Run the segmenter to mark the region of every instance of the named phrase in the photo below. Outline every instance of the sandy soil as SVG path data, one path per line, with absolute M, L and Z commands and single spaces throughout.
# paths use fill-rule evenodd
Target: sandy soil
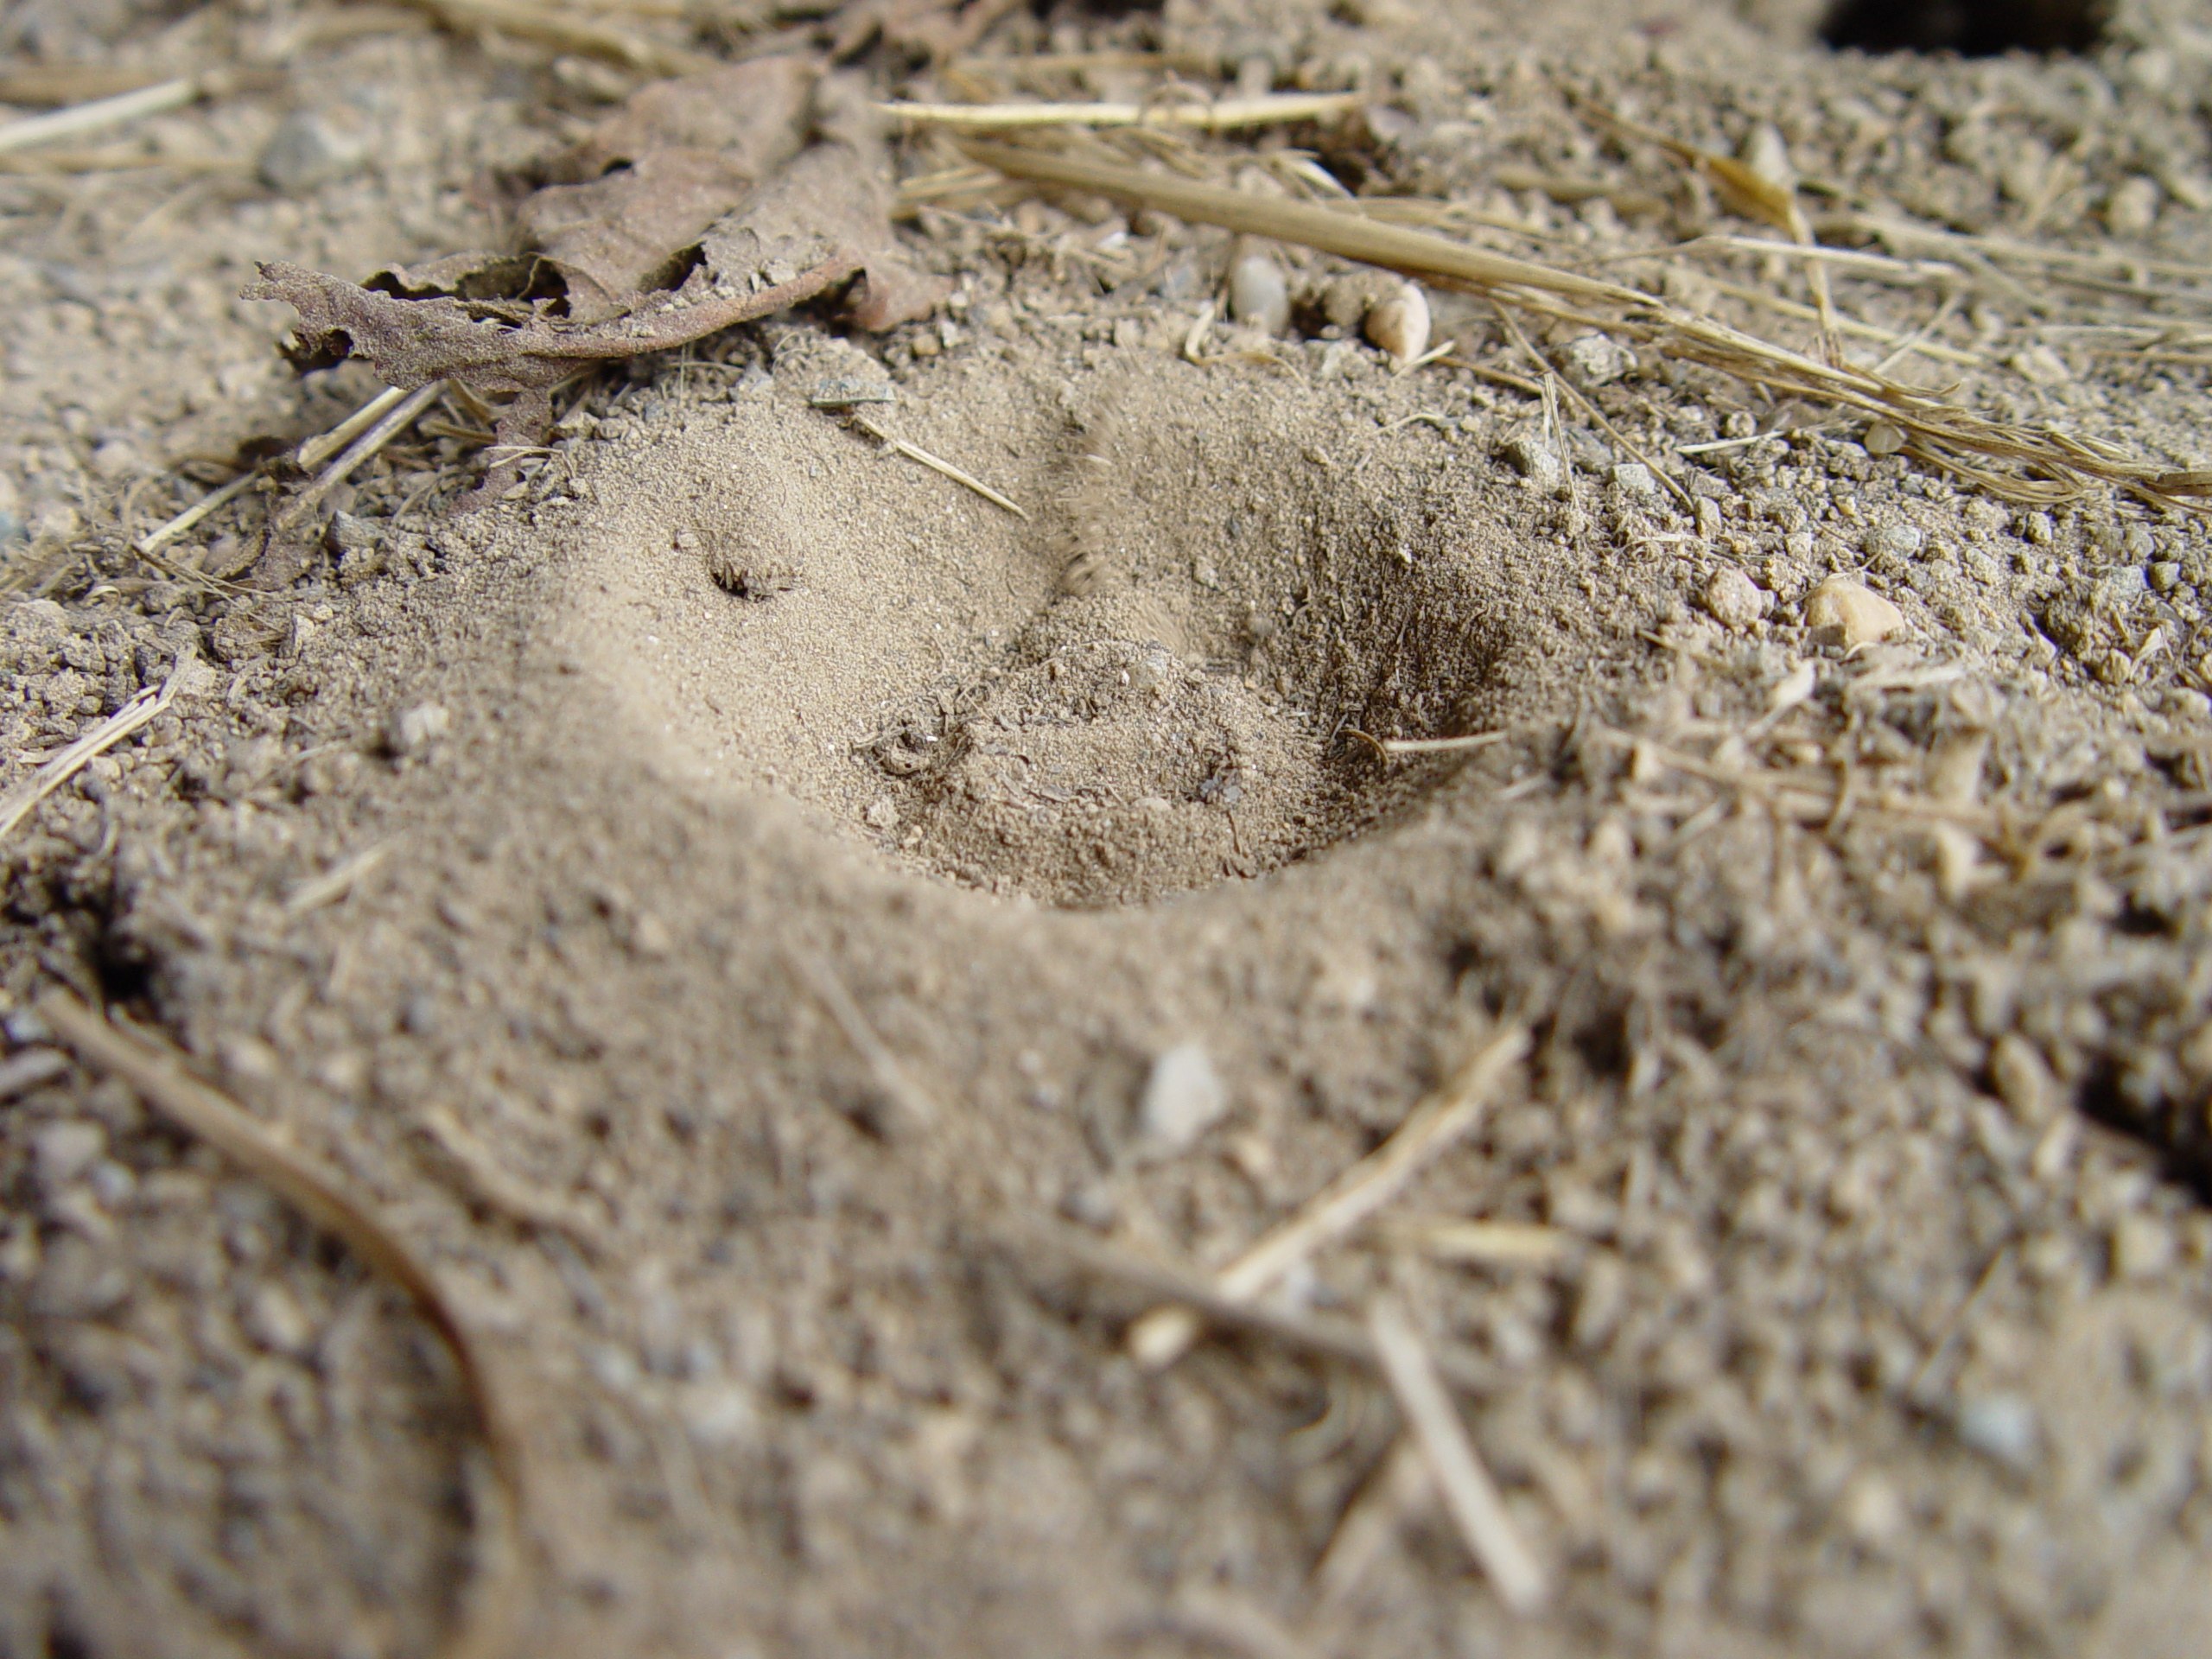
M 1433 295 L 1444 360 L 1406 372 L 1362 339 L 1341 262 L 1275 249 L 1293 306 L 1279 335 L 1199 315 L 1255 243 L 1087 197 L 941 201 L 899 232 L 951 296 L 930 321 L 861 335 L 830 301 L 581 382 L 503 499 L 460 513 L 484 455 L 460 404 L 364 468 L 297 581 L 257 587 L 260 490 L 147 562 L 129 543 L 249 462 L 331 427 L 377 388 L 358 365 L 296 377 L 274 350 L 289 317 L 232 297 L 266 257 L 346 275 L 501 242 L 518 174 L 598 121 L 638 77 L 524 41 L 458 39 L 410 12 L 254 3 L 177 16 L 116 4 L 10 8 L 10 63 L 256 68 L 243 83 L 0 180 L 1 787 L 153 686 L 173 700 L 0 838 L 0 1655 L 421 1654 L 462 1624 L 495 1510 L 480 1424 L 438 1334 L 362 1263 L 56 1040 L 31 1005 L 57 982 L 142 1024 L 372 1205 L 433 1271 L 521 1428 L 520 1650 L 552 1654 L 2194 1655 L 2212 1626 L 2212 539 L 2193 513 L 2113 493 L 2038 505 L 1910 460 L 1858 418 L 1529 321 L 1565 392 L 1484 303 Z M 1809 350 L 1802 261 L 1675 241 L 1757 231 L 1589 104 L 1728 155 L 1779 143 L 1815 213 L 1849 205 L 1986 238 L 1832 268 L 1853 359 L 2184 471 L 2212 462 L 2204 383 L 2212 13 L 2126 3 L 2093 54 L 1979 60 L 1828 52 L 1808 6 L 1171 4 L 1161 13 L 1011 18 L 982 50 L 1098 54 L 1045 92 L 1141 96 L 1161 73 L 1109 54 L 1160 50 L 1245 87 L 1367 88 L 1365 118 L 1190 147 L 1242 188 L 1291 190 L 1300 149 L 1357 194 L 1448 200 L 1485 246 L 1620 276 Z M 1372 1150 L 1485 1043 L 1530 1039 L 1478 1123 L 1376 1218 L 1273 1289 L 1271 1329 L 1215 1332 L 1171 1368 L 1139 1363 L 1127 1327 L 1155 1298 L 1127 1262 L 1224 1264 Z M 1378 1378 L 1322 1343 L 1387 1298 L 1434 1349 L 1549 1598 L 1516 1614 L 1469 1559 Z M 1836 576 L 1895 605 L 1899 628 L 1848 650 L 1811 598 Z M 868 420 L 1003 492 L 1023 518 L 893 451 L 819 400 L 860 383 Z M 880 92 L 974 96 L 878 51 L 860 60 Z M 2130 255 L 2133 271 L 2022 261 L 2019 247 Z M 1382 746 L 1482 733 L 1440 754 Z

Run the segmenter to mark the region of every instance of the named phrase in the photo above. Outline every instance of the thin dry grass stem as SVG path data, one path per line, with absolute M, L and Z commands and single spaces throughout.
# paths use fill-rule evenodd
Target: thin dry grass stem
M 1348 1601 L 1395 1537 L 1402 1519 L 1433 1490 L 1421 1449 L 1411 1434 L 1402 1433 L 1344 1512 L 1312 1574 L 1313 1587 L 1323 1602 L 1338 1605 Z
M 1214 1281 L 1217 1295 L 1243 1305 L 1261 1295 L 1314 1253 L 1352 1233 L 1404 1191 L 1416 1175 L 1477 1126 L 1500 1084 L 1529 1051 L 1529 1034 L 1517 1025 L 1492 1036 L 1446 1084 L 1415 1109 L 1382 1145 L 1340 1174 L 1303 1207 L 1218 1272 Z M 1203 1322 L 1190 1306 L 1169 1306 L 1152 1310 L 1132 1325 L 1126 1341 L 1130 1352 L 1148 1369 L 1171 1366 L 1197 1340 Z
M 721 60 L 702 53 L 658 42 L 605 22 L 565 15 L 553 8 L 521 0 L 408 0 L 447 29 L 464 35 L 493 32 L 613 62 L 650 75 L 677 76 L 698 73 L 718 67 Z
M 1574 98 L 1576 105 L 1619 132 L 1660 147 L 1678 162 L 1707 178 L 1729 210 L 1778 228 L 1804 249 L 1815 248 L 1818 242 L 1800 206 L 1795 185 L 1767 177 L 1740 161 L 1692 145 L 1630 120 L 1591 99 Z M 1822 357 L 1830 363 L 1841 364 L 1842 358 L 1826 265 L 1815 259 L 1805 270 L 1820 324 Z
M 1541 384 L 1522 375 L 1455 354 L 1446 359 L 1447 365 L 1470 373 L 1481 379 L 1531 397 L 1542 397 L 1544 390 Z
M 794 947 L 789 956 L 810 991 L 838 1027 L 844 1038 L 868 1066 L 879 1090 L 904 1120 L 895 1128 L 924 1130 L 935 1125 L 942 1116 L 934 1099 L 917 1084 L 873 1028 L 853 997 L 826 961 L 811 951 Z
M 445 392 L 447 383 L 440 379 L 406 394 L 324 467 L 313 481 L 285 506 L 283 516 L 286 524 L 298 526 L 316 514 L 326 499 L 357 469 L 408 429 Z
M 1187 102 L 1068 102 L 958 104 L 887 102 L 874 106 L 882 114 L 912 127 L 973 131 L 1001 131 L 1046 127 L 1149 127 L 1217 133 L 1301 121 L 1330 119 L 1352 112 L 1368 100 L 1358 93 L 1272 93 L 1249 97 Z
M 507 1172 L 494 1149 L 468 1128 L 449 1108 L 434 1105 L 423 1111 L 418 1121 L 424 1135 L 461 1176 L 475 1202 L 525 1228 L 556 1233 L 571 1241 L 588 1255 L 601 1255 L 598 1231 L 575 1201 Z
M 1964 1333 L 1976 1311 L 1995 1287 L 2013 1251 L 2016 1241 L 2009 1238 L 1994 1251 L 1973 1286 L 1944 1320 L 1921 1364 L 1916 1370 L 1904 1391 L 1905 1400 L 1924 1403 L 1931 1400 L 1930 1384 L 1939 1367 Z
M 1508 191 L 1539 193 L 1564 206 L 1602 199 L 1624 217 L 1657 217 L 1669 212 L 1669 201 L 1649 193 L 1577 175 L 1555 174 L 1508 163 L 1494 167 L 1490 173 L 1491 182 Z
M 1925 824 L 1953 825 L 1993 843 L 2008 838 L 2008 825 L 2001 815 L 1991 809 L 1955 804 L 1892 792 L 1865 794 L 1850 778 L 1840 785 L 1827 777 L 1775 776 L 1759 771 L 1720 765 L 1624 734 L 1596 728 L 1593 734 L 1599 741 L 1635 750 L 1655 764 L 1717 784 L 1760 796 L 1769 810 L 1797 822 L 1837 828 L 1852 814 L 1866 813 Z
M 206 518 L 250 489 L 261 475 L 257 470 L 248 470 L 207 493 L 199 501 L 143 536 L 132 544 L 135 551 L 149 558 L 169 543 L 189 532 Z
M 95 759 L 162 714 L 173 703 L 196 657 L 189 651 L 181 652 L 161 687 L 143 689 L 107 718 L 44 760 L 32 777 L 0 798 L 0 840 L 11 833 L 40 804 Z
M 1224 1295 L 1214 1281 L 1195 1268 L 1171 1264 L 1039 1216 L 994 1224 L 1005 1245 L 1025 1263 L 1038 1251 L 1047 1252 L 1086 1272 L 1199 1313 L 1206 1324 L 1271 1338 L 1322 1357 L 1342 1361 L 1369 1373 L 1379 1374 L 1379 1362 L 1369 1334 L 1359 1322 L 1332 1314 L 1292 1312 L 1268 1303 L 1241 1300 Z M 1497 1384 L 1492 1370 L 1471 1356 L 1448 1351 L 1435 1356 L 1439 1371 L 1452 1388 L 1474 1395 L 1485 1394 Z
M 2123 295 L 2141 292 L 2125 283 L 2133 272 L 2201 283 L 2207 281 L 2208 272 L 2203 264 L 2159 259 L 2127 252 L 2099 253 L 1988 234 L 1967 232 L 1869 213 L 1848 213 L 1821 217 L 1815 226 L 1821 235 L 1853 235 L 1894 247 L 1930 249 L 2045 270 L 2103 277 L 2120 283 Z M 2198 290 L 2193 297 L 2212 299 L 2212 291 Z
M 200 77 L 181 77 L 0 125 L 0 152 L 11 152 L 65 138 L 74 137 L 190 105 L 209 90 L 208 83 Z
M 1914 437 L 1920 459 L 2003 498 L 2036 505 L 2076 499 L 2100 485 L 2126 489 L 2160 505 L 2203 510 L 2164 482 L 2170 470 L 2051 428 L 2022 426 L 1990 419 L 1942 397 L 1863 370 L 1827 362 L 1751 334 L 1628 286 L 1474 248 L 1421 231 L 1373 221 L 1351 209 L 1253 196 L 1216 186 L 1040 148 L 971 140 L 961 143 L 970 157 L 1014 177 L 1117 197 L 1192 220 L 1306 245 L 1446 287 L 1471 291 L 1520 312 L 1600 328 L 1749 385 L 1889 420 Z M 1991 461 L 2023 469 L 2001 474 L 1979 464 Z
M 295 451 L 294 461 L 302 471 L 312 474 L 347 447 L 408 397 L 405 390 L 385 387 L 331 429 L 304 440 Z
M 249 161 L 234 156 L 194 156 L 154 154 L 135 144 L 121 144 L 86 149 L 40 149 L 0 154 L 0 174 L 31 179 L 119 172 L 161 172 L 206 175 L 232 175 L 243 178 L 251 170 Z M 135 233 L 117 238 L 119 246 L 140 240 Z
M 1512 1611 L 1527 1616 L 1539 1610 L 1550 1595 L 1548 1576 L 1516 1525 L 1450 1398 L 1428 1345 L 1408 1316 L 1389 1297 L 1378 1298 L 1369 1312 L 1368 1328 L 1382 1371 L 1426 1459 L 1427 1469 L 1473 1558 L 1486 1573 L 1500 1600 Z
M 283 906 L 287 914 L 296 918 L 342 899 L 390 857 L 392 849 L 389 842 L 376 844 L 340 861 L 321 875 L 301 881 L 285 898 Z
M 267 1185 L 315 1225 L 336 1238 L 399 1288 L 448 1344 L 484 1436 L 498 1495 L 480 1524 L 475 1583 L 457 1628 L 438 1649 L 442 1659 L 499 1659 L 508 1652 L 523 1601 L 527 1563 L 521 1547 L 520 1518 L 524 1493 L 522 1440 L 482 1349 L 429 1268 L 392 1228 L 348 1192 L 344 1178 L 284 1141 L 232 1100 L 192 1075 L 181 1055 L 150 1034 L 119 1026 L 65 988 L 48 990 L 34 1006 L 39 1016 L 89 1067 L 119 1077 L 168 1121 L 205 1141 Z
M 1545 1265 L 1559 1260 L 1574 1249 L 1575 1236 L 1558 1228 L 1541 1224 L 1471 1219 L 1446 1216 L 1392 1216 L 1377 1224 L 1385 1241 L 1445 1262 L 1489 1266 Z
M 1380 221 L 1421 228 L 1452 228 L 1476 226 L 1494 229 L 1539 243 L 1564 244 L 1568 238 L 1504 214 L 1492 213 L 1465 205 L 1415 198 L 1353 198 L 1345 204 L 1363 216 Z
M 1221 72 L 1222 63 L 1214 54 L 1188 52 L 1103 51 L 1026 54 L 1018 57 L 963 56 L 946 66 L 945 73 L 989 78 L 1011 84 L 1027 85 L 1096 72 L 1160 71 L 1211 79 Z
M 96 64 L 63 62 L 49 64 L 18 64 L 0 73 L 0 104 L 16 105 L 64 106 L 105 99 L 144 88 L 168 78 L 156 72 Z
M 1621 433 L 1589 398 L 1560 375 L 1552 360 L 1534 345 L 1509 311 L 1502 304 L 1495 307 L 1501 322 L 1512 341 L 1545 372 L 1545 385 L 1566 395 L 1620 448 L 1643 464 L 1654 479 L 1669 491 L 1686 512 L 1694 510 L 1688 492 L 1650 455 Z
M 1830 321 L 1834 330 L 1841 335 L 1916 352 L 1932 359 L 1964 366 L 1986 367 L 1989 360 L 1985 354 L 1929 341 L 1923 336 L 1911 337 L 1833 311 Z M 1795 320 L 1819 321 L 1815 308 L 1751 286 L 1709 277 L 1706 281 L 1715 293 Z M 1885 374 L 1886 368 L 1878 367 L 1873 373 Z
M 1948 261 L 1910 260 L 1860 249 L 1831 247 L 1819 243 L 1778 242 L 1764 238 L 1729 233 L 1709 233 L 1656 249 L 1639 250 L 1610 257 L 1604 263 L 1656 257 L 1671 258 L 1709 251 L 1815 262 L 1861 278 L 1902 287 L 1966 287 L 1971 284 L 1971 273 L 1964 267 Z
M 1461 753 L 1479 750 L 1509 740 L 1510 734 L 1504 731 L 1491 731 L 1452 737 L 1425 739 L 1384 740 L 1377 744 L 1382 753 L 1395 756 Z
M 849 415 L 850 423 L 895 452 L 931 469 L 961 485 L 1018 518 L 1027 520 L 1029 513 L 1012 499 L 951 463 L 916 445 L 890 434 L 861 416 Z

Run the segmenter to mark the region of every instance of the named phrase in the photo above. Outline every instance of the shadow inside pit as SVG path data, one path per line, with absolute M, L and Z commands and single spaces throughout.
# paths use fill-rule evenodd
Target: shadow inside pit
M 1821 24 L 1821 40 L 1831 48 L 1878 52 L 1951 52 L 1967 56 L 1986 56 L 2017 50 L 2041 53 L 2082 53 L 2097 46 L 2110 19 L 2110 0 L 1836 0 Z

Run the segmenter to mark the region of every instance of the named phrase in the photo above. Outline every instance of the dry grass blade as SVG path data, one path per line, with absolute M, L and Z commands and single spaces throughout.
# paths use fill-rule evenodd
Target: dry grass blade
M 879 441 L 895 452 L 922 465 L 961 485 L 1018 518 L 1027 520 L 1030 515 L 1014 501 L 951 463 L 916 445 L 889 434 L 865 418 L 855 415 L 848 417 L 855 427 Z
M 447 391 L 447 383 L 439 379 L 406 394 L 326 467 L 310 485 L 284 507 L 283 518 L 288 526 L 302 524 L 317 512 L 324 501 L 357 469 L 404 433 Z
M 520 0 L 410 0 L 444 28 L 465 35 L 490 30 L 584 55 L 601 58 L 648 74 L 671 76 L 694 73 L 715 67 L 720 60 L 698 52 L 661 44 L 611 25 L 565 15 L 549 6 L 524 3 Z
M 520 1439 L 488 1375 L 485 1356 L 427 1268 L 387 1224 L 346 1190 L 342 1178 L 283 1142 L 238 1104 L 192 1075 L 179 1055 L 148 1034 L 123 1028 L 64 988 L 44 993 L 35 1007 L 39 1016 L 87 1065 L 121 1078 L 164 1117 L 218 1148 L 402 1289 L 452 1351 L 483 1432 L 499 1490 L 491 1536 L 480 1552 L 478 1584 L 458 1628 L 441 1649 L 441 1659 L 494 1659 L 507 1652 L 522 1600 L 524 1561 L 518 1533 L 523 1490 Z
M 2161 484 L 2170 470 L 2047 427 L 2025 427 L 1985 417 L 1943 397 L 1891 381 L 1878 373 L 1823 361 L 1684 309 L 1633 288 L 1469 247 L 1439 236 L 1369 219 L 1350 209 L 1267 199 L 1191 181 L 1030 147 L 963 140 L 970 156 L 1011 176 L 1109 195 L 1203 223 L 1306 245 L 1444 286 L 1475 292 L 1525 313 L 1604 329 L 1758 387 L 1887 419 L 1910 435 L 1920 459 L 2001 497 L 2038 505 L 2077 498 L 2101 484 L 2123 488 L 2164 505 L 2196 507 L 2190 498 Z M 2014 465 L 2022 472 L 1999 474 L 1966 460 L 1969 456 Z M 1585 302 L 1579 310 L 1560 305 L 1561 299 Z
M 1654 144 L 1710 181 L 1725 205 L 1737 214 L 1764 222 L 1790 236 L 1802 247 L 1813 250 L 1818 243 L 1799 205 L 1795 185 L 1768 177 L 1741 161 L 1692 145 L 1630 120 L 1589 100 L 1576 99 L 1577 105 L 1618 131 Z M 1823 356 L 1830 362 L 1840 362 L 1834 310 L 1825 264 L 1815 259 L 1806 269 L 1821 330 Z
M 1508 741 L 1511 734 L 1503 731 L 1491 731 L 1459 736 L 1429 739 L 1384 740 L 1378 744 L 1385 754 L 1395 756 L 1472 752 Z
M 971 104 L 879 103 L 878 111 L 912 126 L 976 131 L 1007 130 L 1053 126 L 1147 127 L 1216 132 L 1339 117 L 1352 112 L 1367 101 L 1358 93 L 1284 93 L 1183 103 L 1077 102 Z
M 162 547 L 191 531 L 209 516 L 250 489 L 261 474 L 251 469 L 207 493 L 201 499 L 135 542 L 132 546 L 140 555 L 151 556 Z
M 103 99 L 139 90 L 168 78 L 156 73 L 97 64 L 65 62 L 48 64 L 19 64 L 0 73 L 0 103 L 15 105 L 62 106 Z
M 1421 1448 L 1410 1435 L 1401 1433 L 1381 1465 L 1362 1486 L 1343 1514 L 1312 1576 L 1314 1587 L 1325 1602 L 1341 1603 L 1349 1598 L 1395 1535 L 1402 1516 L 1426 1494 L 1430 1485 Z
M 1537 1224 L 1476 1220 L 1445 1216 L 1391 1217 L 1380 1228 L 1389 1243 L 1417 1250 L 1439 1261 L 1488 1266 L 1546 1265 L 1560 1261 L 1576 1247 L 1575 1236 L 1558 1228 Z
M 294 461 L 304 471 L 313 473 L 361 435 L 408 396 L 404 390 L 385 387 L 332 429 L 303 441 L 295 452 Z
M 1012 176 L 1124 198 L 1184 218 L 1246 233 L 1293 242 L 1415 276 L 1467 285 L 1478 289 L 1522 289 L 1597 302 L 1656 308 L 1660 302 L 1624 286 L 1482 250 L 1335 207 L 1249 195 L 1227 188 L 1038 149 L 970 140 L 961 145 L 973 158 Z
M 878 1123 L 880 1129 L 922 1130 L 934 1126 L 941 1116 L 934 1099 L 917 1084 L 877 1034 L 850 994 L 826 961 L 810 951 L 793 948 L 791 960 L 810 992 L 833 1020 L 849 1045 L 868 1066 L 880 1092 L 901 1116 L 897 1125 Z
M 161 688 L 143 690 L 103 721 L 48 759 L 30 779 L 0 800 L 0 839 L 11 833 L 38 804 L 88 764 L 168 709 L 196 658 L 189 650 L 181 652 Z
M 1489 1577 L 1502 1602 L 1516 1613 L 1528 1614 L 1539 1610 L 1549 1595 L 1547 1576 L 1511 1519 L 1445 1388 L 1433 1356 L 1409 1319 L 1389 1300 L 1379 1300 L 1370 1311 L 1368 1325 L 1380 1365 L 1426 1457 L 1429 1471 L 1472 1555 Z
M 1289 1312 L 1277 1306 L 1228 1298 L 1198 1270 L 1161 1262 L 1041 1217 L 993 1224 L 1007 1245 L 1026 1263 L 1039 1249 L 1090 1273 L 1196 1311 L 1208 1322 L 1229 1330 L 1241 1330 L 1379 1374 L 1380 1363 L 1367 1332 L 1356 1321 L 1325 1313 Z M 1478 1395 L 1495 1387 L 1497 1379 L 1489 1369 L 1468 1355 L 1448 1353 L 1435 1356 L 1439 1372 L 1452 1387 Z
M 186 106 L 198 100 L 205 89 L 200 78 L 183 77 L 0 125 L 0 152 L 9 152 L 62 138 L 75 137 Z
M 1412 1113 L 1381 1147 L 1346 1170 L 1300 1211 L 1219 1272 L 1214 1283 L 1217 1295 L 1240 1305 L 1261 1294 L 1314 1252 L 1351 1233 L 1403 1191 L 1417 1173 L 1475 1127 L 1500 1083 L 1529 1051 L 1528 1032 L 1513 1026 L 1491 1039 L 1439 1090 Z M 1132 1325 L 1127 1344 L 1141 1363 L 1156 1369 L 1173 1363 L 1196 1339 L 1202 1324 L 1189 1306 L 1167 1306 L 1154 1310 Z

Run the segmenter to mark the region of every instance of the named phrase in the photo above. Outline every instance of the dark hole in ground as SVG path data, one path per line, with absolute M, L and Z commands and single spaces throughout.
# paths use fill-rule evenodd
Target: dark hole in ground
M 2109 19 L 2110 0 L 1834 0 L 1822 25 L 1821 37 L 1829 47 L 1879 52 L 1953 52 L 1969 56 L 1992 55 L 2016 49 L 2043 53 L 2088 51 L 2097 44 Z

